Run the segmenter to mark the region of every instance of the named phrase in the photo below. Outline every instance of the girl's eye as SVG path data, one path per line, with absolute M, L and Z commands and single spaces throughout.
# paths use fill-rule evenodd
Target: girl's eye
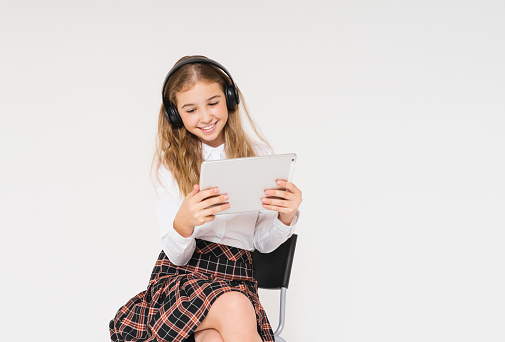
M 194 112 L 196 110 L 194 109 L 190 109 L 186 111 L 188 114 L 189 112 L 189 114 Z
M 208 105 L 213 106 L 214 106 L 218 104 L 218 102 L 213 102 Z

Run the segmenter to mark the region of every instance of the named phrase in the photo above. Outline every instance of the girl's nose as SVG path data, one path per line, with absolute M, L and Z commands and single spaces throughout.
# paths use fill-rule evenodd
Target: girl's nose
M 203 123 L 210 123 L 212 121 L 212 117 L 211 113 L 207 110 L 202 110 L 201 112 L 200 121 Z

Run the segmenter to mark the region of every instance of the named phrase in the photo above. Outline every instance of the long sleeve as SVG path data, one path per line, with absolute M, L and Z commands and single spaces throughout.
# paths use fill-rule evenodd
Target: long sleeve
M 278 218 L 278 213 L 274 211 L 265 210 L 259 212 L 255 230 L 253 243 L 255 249 L 262 253 L 269 253 L 273 251 L 285 241 L 293 234 L 299 215 L 299 210 L 296 214 L 289 226 L 284 225 Z
M 162 248 L 170 261 L 176 265 L 185 265 L 191 257 L 194 251 L 196 244 L 194 237 L 192 236 L 186 238 L 181 236 L 173 227 L 173 222 L 183 200 L 170 172 L 165 169 L 160 169 L 160 179 L 161 183 L 157 184 L 156 189 L 158 195 L 157 206 L 157 214 L 158 222 L 160 227 L 161 241 Z

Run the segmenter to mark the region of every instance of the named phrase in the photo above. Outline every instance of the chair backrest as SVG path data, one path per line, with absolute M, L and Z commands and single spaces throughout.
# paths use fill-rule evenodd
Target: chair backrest
M 279 289 L 282 287 L 288 288 L 297 240 L 297 235 L 294 234 L 275 250 L 269 254 L 261 253 L 256 250 L 253 253 L 253 257 L 254 277 L 257 281 L 260 288 L 271 289 Z

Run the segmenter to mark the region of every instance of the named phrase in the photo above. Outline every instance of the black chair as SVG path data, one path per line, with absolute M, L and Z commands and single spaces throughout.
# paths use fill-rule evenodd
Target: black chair
M 268 289 L 280 289 L 280 300 L 279 323 L 278 327 L 274 333 L 276 342 L 285 342 L 285 340 L 279 336 L 283 329 L 285 324 L 286 293 L 289 283 L 297 239 L 297 235 L 294 234 L 273 252 L 266 254 L 253 251 L 254 278 L 257 280 L 259 288 Z

